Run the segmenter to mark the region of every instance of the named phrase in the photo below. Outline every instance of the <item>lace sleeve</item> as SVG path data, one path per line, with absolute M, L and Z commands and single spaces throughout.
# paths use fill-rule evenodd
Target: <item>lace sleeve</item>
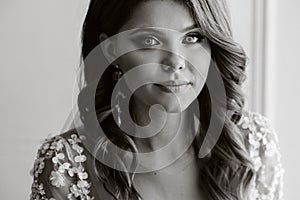
M 283 196 L 283 176 L 284 170 L 281 163 L 281 159 L 280 148 L 279 148 L 277 135 L 267 118 L 257 113 L 247 113 L 242 119 L 240 124 L 242 128 L 248 132 L 246 140 L 248 145 L 250 156 L 253 160 L 255 167 L 255 177 L 252 182 L 251 200 L 282 200 Z
M 77 135 L 73 135 L 68 140 L 60 136 L 56 136 L 46 140 L 38 151 L 34 166 L 31 172 L 33 179 L 30 198 L 32 200 L 64 200 L 69 199 L 71 200 L 76 199 L 89 200 L 94 199 L 89 196 L 89 189 L 90 185 L 87 181 L 88 175 L 83 166 L 83 162 L 85 162 L 86 158 L 82 153 L 83 149 L 80 145 L 80 140 Z

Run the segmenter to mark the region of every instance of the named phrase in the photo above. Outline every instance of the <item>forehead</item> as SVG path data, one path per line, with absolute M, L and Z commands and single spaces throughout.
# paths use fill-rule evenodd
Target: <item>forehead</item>
M 195 21 L 194 21 L 190 11 L 185 5 L 176 1 L 170 0 L 163 0 L 165 1 L 157 0 L 151 0 L 145 1 L 140 3 L 133 12 L 131 18 L 124 24 L 120 30 L 121 31 L 137 28 L 146 27 L 154 27 L 165 28 L 180 31 L 195 24 Z

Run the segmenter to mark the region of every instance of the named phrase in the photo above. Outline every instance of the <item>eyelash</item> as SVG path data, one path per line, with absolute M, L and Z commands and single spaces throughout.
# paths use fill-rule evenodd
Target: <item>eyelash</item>
M 157 42 L 157 39 L 156 38 L 151 36 L 146 36 L 148 37 L 145 37 L 143 41 L 144 45 L 148 46 L 150 46 L 146 44 L 146 40 L 149 39 L 156 40 Z
M 189 33 L 189 34 L 185 36 L 190 37 L 196 37 L 198 40 L 194 43 L 186 43 L 189 44 L 201 43 L 202 41 L 205 37 L 198 32 L 192 32 L 194 33 Z M 150 39 L 154 40 L 158 41 L 157 40 L 156 38 L 151 36 L 148 36 L 144 38 L 143 43 L 144 45 L 149 46 L 145 43 L 146 39 Z M 155 44 L 154 45 L 150 45 L 151 46 L 154 46 Z
M 202 41 L 205 37 L 198 32 L 195 32 L 188 34 L 187 37 L 197 37 L 198 39 L 196 43 L 201 43 Z M 193 42 L 192 44 L 194 44 Z

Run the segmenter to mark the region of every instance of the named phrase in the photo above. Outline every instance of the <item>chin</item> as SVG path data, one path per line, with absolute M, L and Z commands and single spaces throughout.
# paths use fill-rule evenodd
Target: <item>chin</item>
M 166 94 L 161 92 L 157 92 L 157 90 L 152 88 L 147 89 L 145 90 L 141 90 L 137 92 L 134 96 L 136 100 L 136 102 L 139 102 L 147 107 L 151 107 L 151 106 L 156 104 L 160 105 L 169 113 L 179 113 L 184 111 L 190 106 L 193 101 L 193 96 L 186 94 L 182 94 L 178 95 L 174 94 Z
M 177 107 L 178 108 L 172 108 L 167 110 L 168 113 L 181 113 L 185 111 L 186 109 L 187 108 L 181 109 Z
M 166 102 L 163 102 L 157 103 L 164 107 L 167 112 L 170 113 L 178 113 L 182 112 L 186 110 L 190 104 L 185 102 L 181 102 L 181 104 L 178 103 L 178 101 L 174 102 L 170 101 Z

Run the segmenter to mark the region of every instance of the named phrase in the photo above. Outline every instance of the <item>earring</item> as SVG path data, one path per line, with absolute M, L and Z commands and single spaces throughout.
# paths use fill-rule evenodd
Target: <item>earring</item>
M 112 75 L 112 79 L 116 81 L 118 81 L 120 79 L 123 74 L 119 66 L 120 65 L 114 65 L 115 69 L 115 70 Z
M 120 91 L 119 83 L 118 85 L 118 91 L 116 96 L 114 100 L 114 102 L 116 102 L 114 106 L 114 109 L 118 110 L 117 111 L 117 123 L 120 128 L 121 122 L 121 115 L 120 117 L 122 110 L 121 112 L 120 103 L 120 98 L 124 99 L 125 98 L 127 97 Z M 119 66 L 120 65 L 115 65 L 115 70 L 112 75 L 112 79 L 116 81 L 118 81 L 120 79 L 123 74 Z

